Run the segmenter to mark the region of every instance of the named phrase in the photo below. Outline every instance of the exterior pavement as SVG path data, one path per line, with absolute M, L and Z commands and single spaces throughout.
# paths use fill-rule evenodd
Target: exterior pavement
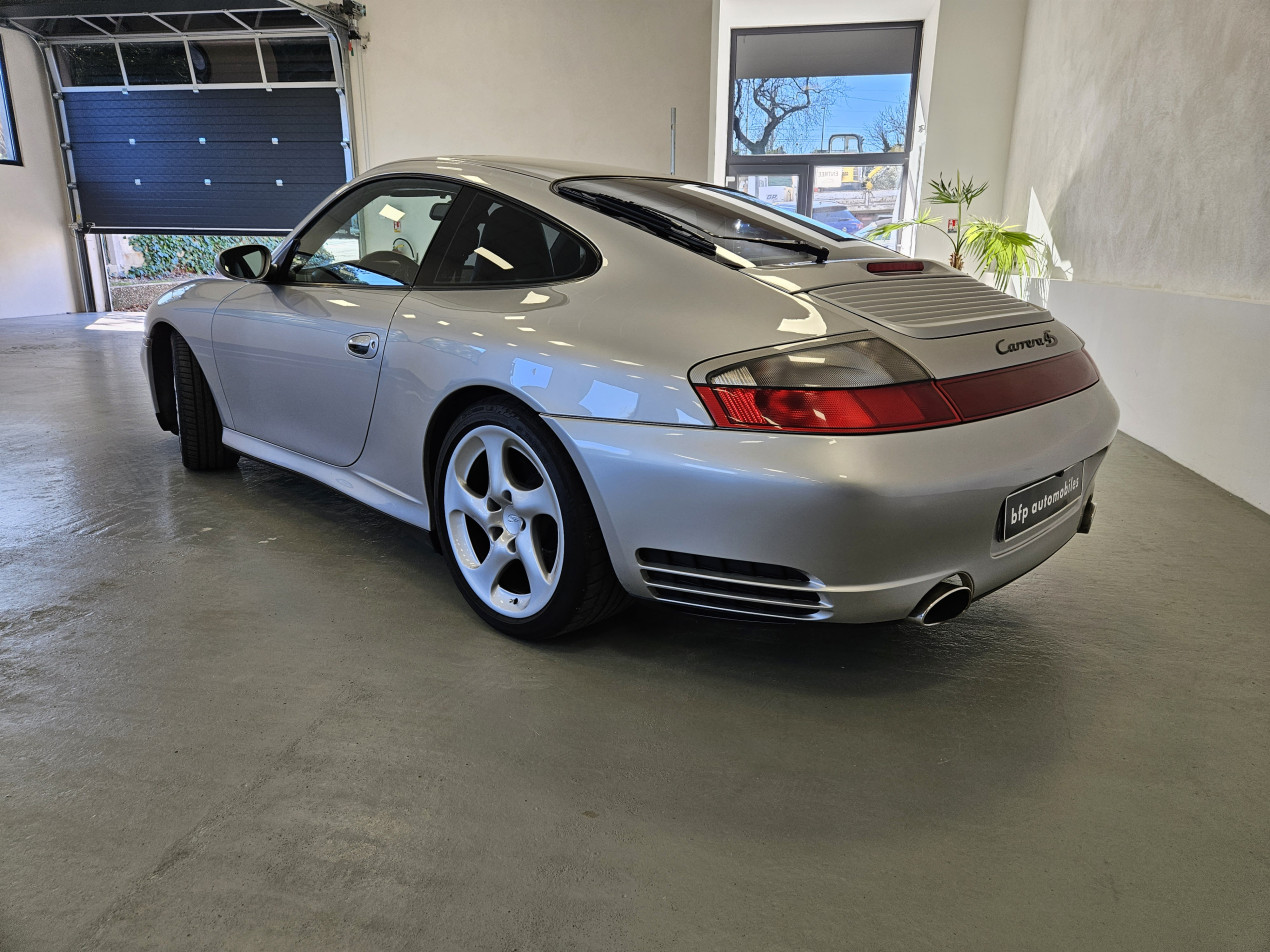
M 743 627 L 640 605 L 607 625 L 545 648 L 517 644 L 485 628 L 470 614 L 423 535 L 302 478 L 247 460 L 232 474 L 192 475 L 181 468 L 176 441 L 155 426 L 139 365 L 136 320 L 69 315 L 0 321 L 0 950 L 144 949 L 589 950 L 1267 950 L 1270 942 L 1270 518 L 1140 444 L 1121 436 L 1099 476 L 1095 532 L 943 628 Z

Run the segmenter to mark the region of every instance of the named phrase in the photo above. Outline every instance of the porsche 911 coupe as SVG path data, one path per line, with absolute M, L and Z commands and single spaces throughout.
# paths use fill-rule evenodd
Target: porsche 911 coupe
M 194 471 L 233 467 L 241 454 L 301 473 L 430 533 L 465 599 L 490 626 L 518 638 L 543 639 L 596 622 L 636 597 L 739 620 L 939 623 L 1042 563 L 1091 523 L 1094 478 L 1117 429 L 1118 409 L 1078 336 L 1046 312 L 938 262 L 913 259 L 715 185 L 599 167 L 499 157 L 445 157 L 384 165 L 343 186 L 273 250 L 250 244 L 221 254 L 218 278 L 195 280 L 167 293 L 148 311 L 143 356 L 159 425 L 178 436 L 183 464 Z

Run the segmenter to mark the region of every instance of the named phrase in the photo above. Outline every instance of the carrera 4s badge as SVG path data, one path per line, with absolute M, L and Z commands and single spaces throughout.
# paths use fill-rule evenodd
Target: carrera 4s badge
M 1059 339 L 1047 330 L 1042 336 L 1013 342 L 1008 342 L 1004 339 L 999 340 L 994 347 L 999 354 L 1006 354 L 1025 349 L 1040 347 L 1051 347 L 1057 345 Z

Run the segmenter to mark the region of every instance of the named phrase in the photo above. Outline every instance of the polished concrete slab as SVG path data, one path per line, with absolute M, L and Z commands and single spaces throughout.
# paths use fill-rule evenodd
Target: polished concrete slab
M 1097 525 L 1037 571 L 942 628 L 740 627 L 641 605 L 607 625 L 547 648 L 516 644 L 482 627 L 469 613 L 423 535 L 297 476 L 248 461 L 232 474 L 194 475 L 181 469 L 175 440 L 155 427 L 138 364 L 136 322 L 74 316 L 0 321 L 0 950 L 142 949 L 751 950 L 1267 950 L 1270 934 L 1270 518 L 1128 438 L 1117 441 L 1099 478 Z

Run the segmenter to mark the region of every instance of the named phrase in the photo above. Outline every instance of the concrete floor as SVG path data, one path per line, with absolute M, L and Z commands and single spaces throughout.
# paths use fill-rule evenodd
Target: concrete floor
M 135 329 L 85 330 L 85 315 L 0 321 L 0 949 L 729 950 L 1264 950 L 1270 947 L 1270 518 L 1128 438 L 1117 441 L 1099 479 L 1096 528 L 1031 575 L 933 632 L 900 626 L 744 628 L 640 605 L 614 622 L 552 647 L 521 646 L 482 627 L 467 610 L 423 535 L 297 476 L 247 461 L 234 474 L 192 475 L 181 469 L 176 441 L 155 426 L 138 363 Z

